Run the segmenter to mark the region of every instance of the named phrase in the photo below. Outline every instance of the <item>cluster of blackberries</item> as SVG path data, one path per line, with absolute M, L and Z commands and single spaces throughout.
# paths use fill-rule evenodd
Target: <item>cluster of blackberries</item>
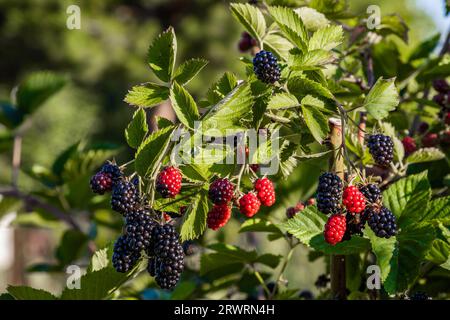
M 94 193 L 102 194 L 111 190 L 111 205 L 112 209 L 122 214 L 125 218 L 124 233 L 115 241 L 112 258 L 112 263 L 117 272 L 125 273 L 131 271 L 145 252 L 149 259 L 148 264 L 148 271 L 155 279 L 158 285 L 164 289 L 171 289 L 177 284 L 184 266 L 184 253 L 177 234 L 173 226 L 169 224 L 162 225 L 158 222 L 162 216 L 180 216 L 186 211 L 180 208 L 180 213 L 164 213 L 147 208 L 145 199 L 141 201 L 138 189 L 138 179 L 131 180 L 125 177 L 119 167 L 111 162 L 107 162 L 91 179 L 90 184 Z M 159 174 L 156 181 L 156 189 L 164 197 L 173 197 L 181 190 L 181 173 L 175 167 L 166 167 Z
M 227 223 L 231 216 L 231 203 L 234 198 L 234 186 L 227 178 L 220 178 L 211 183 L 208 194 L 210 199 L 214 204 L 207 217 L 207 224 L 210 229 L 216 230 L 222 227 Z M 271 180 L 265 177 L 256 180 L 254 184 L 254 190 L 247 193 L 238 199 L 238 206 L 241 213 L 248 217 L 254 216 L 259 210 L 262 205 L 270 207 L 274 204 L 276 199 L 274 186 Z
M 324 235 L 326 242 L 333 245 L 346 240 L 350 240 L 353 235 L 357 235 L 362 236 L 366 221 L 378 237 L 383 237 L 388 238 L 396 234 L 397 231 L 396 218 L 389 209 L 382 206 L 382 198 L 381 191 L 376 184 L 368 184 L 358 187 L 350 185 L 343 190 L 343 184 L 340 178 L 334 173 L 326 172 L 319 177 L 319 184 L 317 194 L 317 205 L 319 210 L 326 214 L 331 214 L 325 226 Z
M 394 144 L 391 137 L 380 134 L 376 134 L 374 135 L 370 135 L 368 139 L 368 145 L 369 151 L 376 164 L 381 166 L 386 167 L 391 163 L 394 157 Z
M 436 95 L 434 95 L 433 100 L 436 103 L 441 107 L 441 110 L 440 114 L 442 115 L 446 115 L 450 110 L 450 87 L 445 79 L 438 79 L 433 81 L 433 88 L 437 91 Z
M 271 52 L 263 50 L 257 53 L 253 59 L 253 69 L 258 79 L 267 84 L 272 84 L 279 80 L 281 75 L 281 71 L 277 59 Z
M 296 205 L 292 207 L 288 207 L 286 210 L 286 216 L 288 219 L 292 218 L 298 214 L 300 212 L 304 210 L 307 206 L 314 205 L 316 202 L 315 198 L 311 198 L 304 202 L 299 201 Z

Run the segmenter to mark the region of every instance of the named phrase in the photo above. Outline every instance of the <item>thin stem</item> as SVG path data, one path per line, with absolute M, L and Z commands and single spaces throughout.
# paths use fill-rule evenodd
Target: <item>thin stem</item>
M 253 272 L 255 276 L 260 283 L 267 295 L 267 297 L 271 297 L 271 293 L 269 289 L 265 283 L 264 280 L 261 275 L 256 269 L 252 264 L 252 266 Z
M 296 246 L 295 244 L 294 246 L 289 242 L 290 249 L 283 263 L 282 267 L 275 283 L 275 285 L 271 293 L 270 298 L 271 300 L 278 288 L 279 284 L 291 258 L 292 258 L 294 250 Z
M 13 150 L 12 165 L 12 173 L 11 182 L 13 187 L 17 187 L 20 169 L 21 162 L 22 144 L 22 137 L 20 134 L 16 134 L 14 138 Z

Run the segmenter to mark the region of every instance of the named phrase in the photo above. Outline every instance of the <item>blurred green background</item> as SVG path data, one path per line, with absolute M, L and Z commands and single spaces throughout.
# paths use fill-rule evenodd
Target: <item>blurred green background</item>
M 31 71 L 50 70 L 67 74 L 71 80 L 70 84 L 48 102 L 34 115 L 24 139 L 23 152 L 23 167 L 27 168 L 34 164 L 50 165 L 58 154 L 70 145 L 84 138 L 97 142 L 113 142 L 124 146 L 123 132 L 134 110 L 122 102 L 126 92 L 134 84 L 154 80 L 146 63 L 146 54 L 149 43 L 159 32 L 171 25 L 175 28 L 178 40 L 178 62 L 193 57 L 203 57 L 211 63 L 187 86 L 196 99 L 205 94 L 210 84 L 225 71 L 231 71 L 239 75 L 244 71 L 239 61 L 240 53 L 236 47 L 242 30 L 232 17 L 228 9 L 229 1 L 209 0 L 109 0 L 99 1 L 31 0 L 0 0 L 0 100 L 9 99 L 11 90 Z M 356 13 L 364 13 L 368 5 L 375 4 L 380 6 L 382 14 L 399 13 L 410 27 L 409 43 L 403 45 L 405 55 L 420 41 L 438 32 L 445 32 L 449 25 L 449 20 L 445 18 L 444 1 L 436 0 L 350 0 L 349 10 Z M 324 271 L 323 261 L 313 264 L 307 263 L 306 250 L 298 250 L 288 270 L 287 276 L 295 287 L 313 289 L 315 278 Z M 311 195 L 314 189 L 311 184 L 298 182 L 302 179 L 314 181 L 311 177 L 305 178 L 310 164 L 305 164 L 280 188 L 287 188 L 290 192 L 280 199 L 275 216 L 282 217 L 286 207 Z M 66 8 L 74 3 L 81 8 L 81 30 L 69 30 L 66 26 Z M 0 184 L 9 184 L 11 175 L 11 153 L 0 154 Z M 268 243 L 262 242 L 263 251 L 273 252 L 281 250 L 280 243 Z M 22 189 L 33 189 L 32 182 L 22 175 L 19 180 Z M 230 231 L 230 242 L 238 241 L 235 232 Z M 125 149 L 120 158 L 127 159 L 129 150 Z M 0 278 L 0 292 L 5 287 Z M 299 271 L 298 265 L 309 269 Z

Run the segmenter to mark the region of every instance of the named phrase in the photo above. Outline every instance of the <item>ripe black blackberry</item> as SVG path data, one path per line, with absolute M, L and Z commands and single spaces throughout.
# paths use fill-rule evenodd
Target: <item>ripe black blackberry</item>
M 153 244 L 153 249 L 149 250 L 149 254 L 153 254 L 156 258 L 154 264 L 149 271 L 154 271 L 156 283 L 163 289 L 170 289 L 174 287 L 179 280 L 184 267 L 184 252 L 179 240 L 179 236 L 172 225 L 167 224 L 165 225 L 159 225 L 153 229 L 153 234 L 152 238 Z
M 130 182 L 123 180 L 125 181 L 120 181 L 113 187 L 111 199 L 111 205 L 112 209 L 116 211 L 125 215 L 129 212 L 133 211 L 138 201 L 138 193 L 134 184 Z
M 121 180 L 123 176 L 123 173 L 121 169 L 115 163 L 108 161 L 102 167 L 100 171 L 106 174 L 110 175 L 110 176 L 113 181 L 113 183 L 115 183 Z
M 319 183 L 317 193 L 317 206 L 319 210 L 325 214 L 336 213 L 340 210 L 340 206 L 343 189 L 343 185 L 341 180 L 335 173 L 327 172 L 322 174 L 319 178 Z
M 349 213 L 347 213 L 346 218 L 346 230 L 344 235 L 343 240 L 350 240 L 352 235 L 357 235 L 361 236 L 363 235 L 363 231 L 365 227 L 365 223 L 367 222 L 367 214 L 366 210 L 368 210 L 369 209 L 365 209 L 365 210 L 362 214 L 353 215 Z
M 113 253 L 112 258 L 112 263 L 117 272 L 125 273 L 131 270 L 136 264 L 140 257 L 139 251 L 134 250 L 128 245 L 127 236 L 121 235 L 116 241 L 114 245 Z
M 364 213 L 368 215 L 368 223 L 373 232 L 379 237 L 388 238 L 395 235 L 397 231 L 396 219 L 392 212 L 386 207 L 382 207 L 378 212 L 376 208 L 369 208 L 367 212 Z
M 368 203 L 368 204 L 372 204 L 376 203 L 382 199 L 381 191 L 376 184 L 368 184 L 358 188 L 365 197 Z
M 253 68 L 256 75 L 258 79 L 265 83 L 270 84 L 275 82 L 280 79 L 281 72 L 278 63 L 277 59 L 271 52 L 263 50 L 257 53 L 253 59 Z
M 107 192 L 111 191 L 112 187 L 122 178 L 123 173 L 117 165 L 109 161 L 101 167 L 100 171 L 95 174 L 95 175 L 91 177 L 90 182 L 90 186 L 93 192 L 101 195 Z
M 234 194 L 234 185 L 226 178 L 219 178 L 212 182 L 209 188 L 208 195 L 210 200 L 215 204 L 225 204 L 229 203 L 232 199 Z
M 157 224 L 151 217 L 148 211 L 141 209 L 135 211 L 129 212 L 126 217 L 125 233 L 127 236 L 127 240 L 128 246 L 136 251 L 140 252 L 146 249 L 152 245 L 152 232 Z
M 370 153 L 374 159 L 375 163 L 381 166 L 388 166 L 392 161 L 394 156 L 393 151 L 394 153 L 394 145 L 392 139 L 388 136 L 380 134 L 377 134 L 369 136 L 368 141 L 368 146 Z

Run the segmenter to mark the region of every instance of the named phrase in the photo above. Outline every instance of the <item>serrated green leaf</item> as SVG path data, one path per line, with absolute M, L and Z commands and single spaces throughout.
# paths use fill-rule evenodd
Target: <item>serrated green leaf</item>
M 259 218 L 251 218 L 242 223 L 240 229 L 239 228 L 239 233 L 248 232 L 265 232 L 277 234 L 283 236 L 283 235 L 280 229 L 274 224 L 267 220 L 266 220 Z
M 208 203 L 208 198 L 206 192 L 202 192 L 192 200 L 192 204 L 188 206 L 183 221 L 180 234 L 182 241 L 190 240 L 198 238 L 202 235 L 206 228 L 206 220 L 209 208 Z
M 203 59 L 191 59 L 186 61 L 181 65 L 179 66 L 174 75 L 173 80 L 180 84 L 180 85 L 184 85 L 188 83 L 190 81 L 208 64 L 208 61 Z
M 201 122 L 200 129 L 201 132 L 211 137 L 224 136 L 228 134 L 233 134 L 244 131 L 251 123 L 252 119 L 252 113 L 253 99 L 249 83 L 243 82 L 234 89 L 224 98 L 211 108 L 208 111 L 203 117 Z
M 450 211 L 450 196 L 445 196 L 447 197 L 442 197 L 435 199 L 434 199 L 429 202 L 428 209 L 424 215 L 423 215 L 421 220 L 427 221 L 435 219 L 437 219 L 449 217 Z
M 297 54 L 289 56 L 288 62 L 292 69 L 297 71 L 302 70 L 317 70 L 324 66 L 324 65 L 332 63 L 335 59 L 335 57 L 331 51 L 327 51 L 320 49 L 309 51 L 304 54 Z
M 319 110 L 313 106 L 304 103 L 304 99 L 302 99 L 302 111 L 305 122 L 308 128 L 317 142 L 322 143 L 324 139 L 328 136 L 329 128 L 328 121 L 326 117 Z
M 312 36 L 309 41 L 308 48 L 309 51 L 316 50 L 318 49 L 328 51 L 333 49 L 342 43 L 343 39 L 343 33 L 342 26 L 338 26 L 330 25 L 332 26 L 327 26 L 320 29 L 315 32 Z
M 395 79 L 385 79 L 379 78 L 375 84 L 371 89 L 369 93 L 365 99 L 363 106 L 369 114 L 377 120 L 381 120 L 388 116 L 389 112 L 395 109 L 399 102 L 399 97 L 397 89 L 395 86 Z
M 408 33 L 409 29 L 405 22 L 399 15 L 395 14 L 391 14 L 389 15 L 383 15 L 381 19 L 381 23 L 377 27 L 375 31 L 380 34 L 385 36 L 391 34 L 395 34 L 406 42 L 408 41 Z
M 26 114 L 32 113 L 53 95 L 63 88 L 67 81 L 66 77 L 61 75 L 46 71 L 41 71 L 39 72 L 31 73 L 19 86 L 16 93 L 16 101 L 17 109 Z
M 68 229 L 64 234 L 60 242 L 55 254 L 56 257 L 59 261 L 61 265 L 66 265 L 77 259 L 80 255 L 88 240 L 88 237 L 83 233 L 79 231 Z
M 177 116 L 181 123 L 188 127 L 192 129 L 194 128 L 194 122 L 199 120 L 199 114 L 197 106 L 194 100 L 187 90 L 185 89 L 176 82 L 174 82 L 172 87 L 170 91 L 170 99 L 174 110 Z
M 171 127 L 167 127 L 153 133 L 145 139 L 145 140 L 139 147 L 136 153 L 135 160 L 135 168 L 137 172 L 141 177 L 145 177 L 153 171 L 155 165 L 159 159 L 160 155 L 164 148 L 165 148 L 166 144 L 170 142 L 170 138 L 173 132 L 174 128 L 172 125 Z
M 157 116 L 155 117 L 158 128 L 158 129 L 162 129 L 171 126 L 175 125 L 174 124 L 172 121 L 166 118 L 159 116 Z
M 322 252 L 326 254 L 349 255 L 358 253 L 366 251 L 370 249 L 370 243 L 368 239 L 360 237 L 354 236 L 349 240 L 335 244 L 337 245 L 332 246 L 326 242 L 323 233 L 317 235 L 310 240 L 309 245 L 314 249 Z
M 201 263 L 200 274 L 204 275 L 218 269 L 226 269 L 232 265 L 241 265 L 240 270 L 242 270 L 244 264 L 253 262 L 258 257 L 256 251 L 247 251 L 235 246 L 219 243 L 214 244 L 208 247 L 208 248 L 215 251 L 214 253 L 206 254 L 202 255 L 201 259 Z
M 268 8 L 270 14 L 275 21 L 282 32 L 286 37 L 289 40 L 301 50 L 305 53 L 307 49 L 308 35 L 306 29 L 299 15 L 289 8 L 273 6 Z
M 389 208 L 398 219 L 398 224 L 402 227 L 420 220 L 422 216 L 424 216 L 430 200 L 431 190 L 427 177 L 427 171 L 418 174 L 409 176 L 398 181 L 391 185 L 388 189 L 383 192 L 383 202 L 385 206 Z
M 289 56 L 289 51 L 294 47 L 292 43 L 290 42 L 285 38 L 277 34 L 272 33 L 267 35 L 264 39 L 264 46 L 267 50 L 272 52 L 274 53 L 283 60 L 287 60 Z
M 294 95 L 287 93 L 279 93 L 273 96 L 272 96 L 268 104 L 267 109 L 285 109 L 299 106 L 299 103 L 297 99 Z
M 420 43 L 411 53 L 409 57 L 409 61 L 411 61 L 419 59 L 428 57 L 431 54 L 438 44 L 440 39 L 440 34 L 438 33 Z
M 426 259 L 438 265 L 444 264 L 448 263 L 448 262 L 450 258 L 450 244 L 443 240 L 439 239 L 435 239 L 429 251 L 426 256 Z
M 259 256 L 258 257 L 254 262 L 255 263 L 260 263 L 273 269 L 277 267 L 278 266 L 280 261 L 283 256 L 281 255 L 276 255 L 267 253 Z
M 298 77 L 293 77 L 288 80 L 288 90 L 298 98 L 302 98 L 309 94 L 316 96 L 322 96 L 331 99 L 333 98 L 333 94 L 329 90 L 329 89 L 325 87 L 320 83 L 309 79 Z
M 434 161 L 440 160 L 445 158 L 445 155 L 440 149 L 436 148 L 422 148 L 414 152 L 407 157 L 406 162 L 409 164 L 420 163 Z
M 140 107 L 144 108 L 148 108 L 153 107 L 161 103 L 169 98 L 169 90 L 167 87 L 158 85 L 153 83 L 146 83 L 141 85 L 135 86 L 130 89 L 126 95 L 124 99 L 125 102 L 131 105 Z
M 13 286 L 11 285 L 7 287 L 7 289 L 8 293 L 14 297 L 14 299 L 19 300 L 55 300 L 58 298 L 51 294 L 51 293 L 41 289 L 35 289 L 30 287 L 24 286 Z
M 148 128 L 146 115 L 145 111 L 140 107 L 134 114 L 132 120 L 127 127 L 125 131 L 125 135 L 128 145 L 133 148 L 138 148 L 148 132 Z
M 207 93 L 207 97 L 208 101 L 212 104 L 216 104 L 221 100 L 234 89 L 237 85 L 237 79 L 234 74 L 230 72 L 226 72 L 218 81 L 211 86 Z
M 150 67 L 158 78 L 162 81 L 168 83 L 172 78 L 175 66 L 176 55 L 177 49 L 177 42 L 176 38 L 175 33 L 172 27 L 170 27 L 158 36 L 152 43 L 149 48 L 148 52 L 148 56 L 147 60 Z
M 264 16 L 260 10 L 256 7 L 249 4 L 231 3 L 230 6 L 233 15 L 244 27 L 249 33 L 251 35 L 260 42 L 264 36 L 266 32 L 266 24 Z
M 336 14 L 345 11 L 348 7 L 348 1 L 346 0 L 312 0 L 309 4 L 310 7 L 315 9 L 326 14 Z
M 316 31 L 330 24 L 330 22 L 325 16 L 325 15 L 312 8 L 305 6 L 294 10 L 300 17 L 304 24 L 306 28 L 307 29 L 311 31 Z

